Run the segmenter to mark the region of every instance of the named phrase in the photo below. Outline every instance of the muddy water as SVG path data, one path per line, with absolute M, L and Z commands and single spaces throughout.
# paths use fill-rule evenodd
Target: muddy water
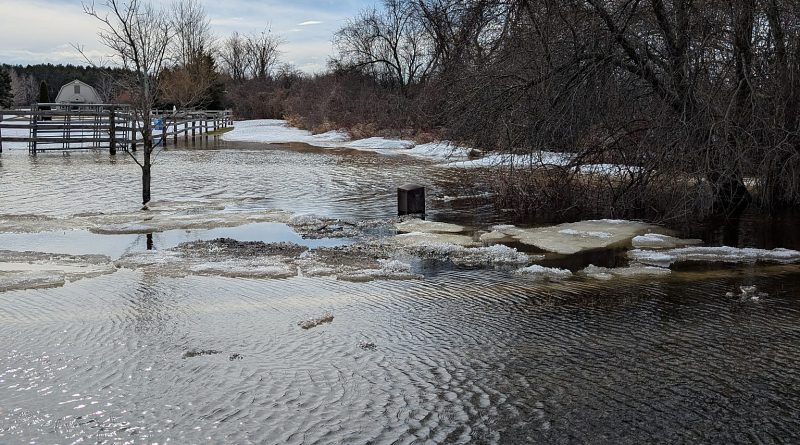
M 425 280 L 358 283 L 301 277 L 277 280 L 192 276 L 176 278 L 127 269 L 49 289 L 0 292 L 0 443 L 629 443 L 795 443 L 800 438 L 800 268 L 793 266 L 718 265 L 688 268 L 667 278 L 537 283 L 503 270 L 467 270 L 422 262 Z M 452 173 L 412 159 L 365 154 L 244 146 L 234 149 L 163 152 L 153 194 L 161 199 L 219 203 L 232 207 L 272 208 L 354 219 L 392 217 L 395 183 L 417 181 L 428 184 L 433 195 L 455 194 Z M 136 206 L 136 166 L 118 155 L 115 163 L 105 155 L 82 154 L 30 157 L 14 151 L 0 157 L 0 213 L 63 216 L 84 212 L 129 211 Z M 79 231 L 0 235 L 0 249 L 116 254 L 146 248 L 141 235 L 100 235 Z M 254 226 L 203 231 L 165 231 L 155 241 L 164 245 L 220 235 L 244 239 L 297 240 L 284 226 Z M 499 218 L 455 201 L 432 201 L 433 218 L 487 221 Z M 566 258 L 561 267 L 582 267 L 585 262 L 618 262 L 621 251 Z M 748 235 L 753 225 L 746 221 L 736 230 L 741 245 L 775 248 Z M 753 284 L 762 292 L 758 301 L 725 294 Z M 298 322 L 330 313 L 334 320 L 305 331 Z M 790 231 L 780 247 L 798 248 Z M 724 236 L 710 228 L 707 237 Z

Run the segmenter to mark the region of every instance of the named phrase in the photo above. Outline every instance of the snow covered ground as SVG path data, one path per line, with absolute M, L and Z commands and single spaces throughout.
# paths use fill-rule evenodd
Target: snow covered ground
M 356 140 L 351 140 L 346 132 L 340 131 L 331 131 L 319 134 L 313 134 L 309 131 L 289 126 L 286 121 L 273 119 L 241 121 L 234 123 L 234 129 L 222 136 L 223 140 L 230 141 L 270 143 L 302 143 L 323 148 L 341 148 L 368 151 L 389 155 L 403 154 L 423 158 L 439 160 L 466 159 L 471 151 L 470 148 L 457 146 L 447 141 L 441 141 L 425 144 L 418 144 L 409 140 L 374 137 Z
M 223 139 L 229 141 L 272 143 L 288 143 L 297 142 L 325 148 L 343 148 L 369 151 L 389 155 L 402 154 L 441 162 L 443 166 L 450 168 L 485 168 L 513 166 L 517 168 L 560 167 L 574 167 L 579 172 L 586 175 L 619 176 L 629 176 L 642 172 L 641 167 L 629 166 L 618 164 L 597 164 L 573 165 L 575 155 L 568 153 L 543 151 L 532 154 L 491 154 L 475 159 L 469 157 L 477 151 L 469 147 L 459 146 L 449 141 L 438 141 L 419 145 L 410 140 L 373 137 L 351 141 L 346 131 L 331 131 L 315 135 L 308 131 L 292 127 L 284 120 L 267 119 L 242 121 L 234 123 L 234 130 L 223 135 Z

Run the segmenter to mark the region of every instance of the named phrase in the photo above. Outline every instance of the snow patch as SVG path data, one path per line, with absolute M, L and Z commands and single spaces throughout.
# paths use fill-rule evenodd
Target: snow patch
M 541 151 L 530 154 L 522 154 L 518 155 L 504 154 L 491 154 L 478 159 L 455 162 L 445 164 L 446 167 L 457 168 L 476 168 L 499 167 L 528 167 L 567 166 L 574 160 L 574 155 L 567 153 Z
M 380 150 L 393 150 L 403 149 L 401 150 L 409 149 L 415 145 L 413 141 L 398 139 L 389 139 L 381 137 L 369 137 L 371 138 L 362 139 L 349 142 L 343 145 L 344 147 L 357 149 Z
M 336 147 L 349 140 L 349 136 L 343 131 L 332 131 L 315 135 L 309 131 L 289 126 L 285 120 L 265 119 L 261 120 L 252 120 L 235 122 L 233 130 L 222 135 L 222 139 L 227 141 L 246 142 L 272 143 L 276 144 L 298 142 L 321 147 Z

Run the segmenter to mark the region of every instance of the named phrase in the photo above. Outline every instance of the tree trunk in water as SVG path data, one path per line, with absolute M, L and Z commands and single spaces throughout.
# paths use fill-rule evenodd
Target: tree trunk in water
M 142 201 L 143 205 L 147 205 L 151 198 L 150 184 L 151 182 L 151 173 L 149 164 L 142 167 Z
M 742 179 L 729 176 L 715 179 L 713 182 L 716 187 L 716 194 L 714 200 L 714 206 L 713 211 L 716 213 L 731 216 L 739 215 L 749 204 L 752 198 L 750 192 L 744 184 Z
M 143 144 L 144 146 L 143 161 L 141 165 L 142 171 L 142 203 L 146 206 L 149 202 L 151 198 L 151 191 L 150 187 L 151 183 L 151 156 L 153 149 L 153 145 L 151 133 L 145 124 L 145 135 Z

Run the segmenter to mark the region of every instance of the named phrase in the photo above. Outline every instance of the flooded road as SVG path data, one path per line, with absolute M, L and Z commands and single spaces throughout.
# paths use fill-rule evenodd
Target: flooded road
M 0 291 L 0 443 L 795 443 L 800 436 L 800 265 L 676 263 L 672 275 L 595 280 L 578 276 L 566 281 L 537 281 L 514 273 L 514 268 L 458 266 L 439 259 L 424 258 L 410 263 L 424 279 L 357 282 L 299 275 L 281 279 L 162 274 L 158 268 L 121 269 L 54 287 Z M 311 250 L 346 245 L 356 237 L 299 237 L 295 219 L 252 221 L 254 213 L 267 209 L 353 220 L 393 218 L 396 184 L 418 181 L 428 186 L 429 197 L 455 196 L 463 174 L 406 157 L 301 148 L 290 150 L 242 144 L 218 150 L 173 150 L 160 154 L 152 195 L 166 202 L 190 203 L 176 215 L 218 218 L 223 227 L 184 228 L 173 214 L 153 236 L 156 249 L 168 250 L 182 243 L 223 237 L 244 241 L 293 242 Z M 41 155 L 33 159 L 23 152 L 5 152 L 0 159 L 0 203 L 5 224 L 28 224 L 32 230 L 0 232 L 0 250 L 107 255 L 112 260 L 148 249 L 144 233 L 98 233 L 110 229 L 136 232 L 113 215 L 138 210 L 138 167 L 119 154 L 115 162 L 104 154 Z M 484 228 L 504 220 L 483 204 L 430 199 L 431 218 Z M 626 248 L 547 258 L 544 264 L 578 270 L 590 263 L 610 267 L 626 263 Z M 783 236 L 754 237 L 754 223 L 745 220 L 737 231 L 740 246 L 800 248 L 789 223 Z M 726 234 L 705 228 L 689 234 L 719 245 Z M 332 320 L 306 330 L 297 323 L 328 314 Z M 755 285 L 757 299 L 743 290 Z

